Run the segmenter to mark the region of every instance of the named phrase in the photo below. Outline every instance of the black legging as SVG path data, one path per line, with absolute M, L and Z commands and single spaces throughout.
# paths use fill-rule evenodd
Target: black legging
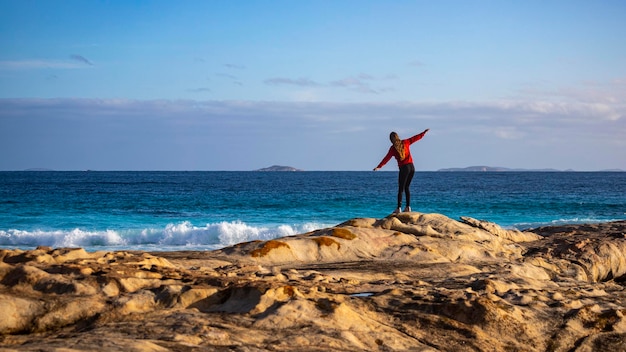
M 406 204 L 408 208 L 410 205 L 410 185 L 415 172 L 414 163 L 410 163 L 400 167 L 399 171 L 398 186 L 398 208 L 401 207 L 403 191 L 406 195 Z

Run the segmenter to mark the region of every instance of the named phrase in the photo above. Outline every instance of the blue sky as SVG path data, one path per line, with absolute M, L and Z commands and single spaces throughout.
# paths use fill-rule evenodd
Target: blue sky
M 0 170 L 17 170 L 37 167 L 66 170 L 251 170 L 275 164 L 288 165 L 307 170 L 370 170 L 381 160 L 389 146 L 388 133 L 393 130 L 406 138 L 429 127 L 432 131 L 412 148 L 418 171 L 475 165 L 592 170 L 626 167 L 626 1 L 68 1 L 0 1 Z

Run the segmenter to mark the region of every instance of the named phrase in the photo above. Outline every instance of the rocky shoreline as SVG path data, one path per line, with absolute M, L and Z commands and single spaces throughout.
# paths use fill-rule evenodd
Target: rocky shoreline
M 275 240 L 249 242 L 210 252 L 87 252 L 81 249 L 0 250 L 0 350 L 73 351 L 360 351 L 626 351 L 626 221 L 538 228 L 527 232 L 504 229 L 495 224 L 468 218 L 457 221 L 438 214 L 404 213 L 381 219 L 354 219 L 334 227 Z

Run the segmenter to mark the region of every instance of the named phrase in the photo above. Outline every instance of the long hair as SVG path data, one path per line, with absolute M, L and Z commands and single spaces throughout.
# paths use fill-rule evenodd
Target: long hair
M 390 135 L 390 140 L 394 147 L 400 157 L 400 160 L 404 160 L 406 156 L 406 152 L 405 149 L 404 144 L 396 132 L 391 132 Z

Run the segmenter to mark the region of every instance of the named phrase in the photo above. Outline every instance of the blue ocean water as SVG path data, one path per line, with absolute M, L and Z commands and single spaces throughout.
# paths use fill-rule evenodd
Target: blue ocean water
M 383 218 L 395 208 L 397 172 L 77 172 L 39 172 L 0 172 L 0 247 L 29 249 L 41 245 L 57 247 L 78 246 L 91 250 L 191 250 L 214 249 L 241 242 L 287 236 L 335 225 L 355 217 Z M 417 172 L 412 185 L 412 207 L 414 211 L 440 213 L 456 219 L 462 215 L 494 222 L 506 227 L 523 229 L 542 225 L 620 220 L 626 219 L 626 172 Z

